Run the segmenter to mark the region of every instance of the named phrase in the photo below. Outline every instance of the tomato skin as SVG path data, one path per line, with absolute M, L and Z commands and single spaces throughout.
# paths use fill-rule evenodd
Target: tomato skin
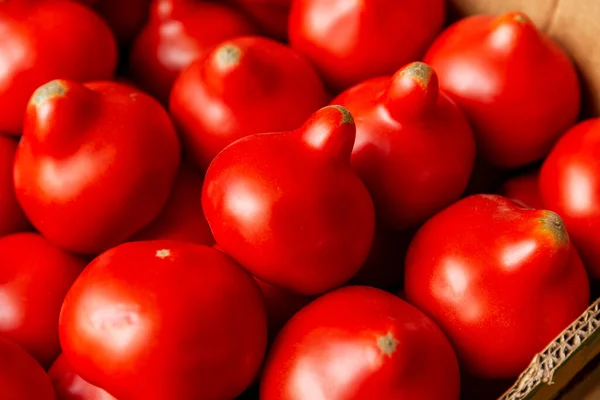
M 365 186 L 351 168 L 349 162 L 356 126 L 347 110 L 339 106 L 328 106 L 318 111 L 301 127 L 295 131 L 252 135 L 239 140 L 224 149 L 213 161 L 207 171 L 203 190 L 202 205 L 216 241 L 221 248 L 257 277 L 267 282 L 301 294 L 312 295 L 325 292 L 345 283 L 358 271 L 368 255 L 374 233 L 374 211 L 372 201 Z
M 248 18 L 238 10 L 223 4 L 185 0 L 154 0 L 149 21 L 133 43 L 130 60 L 130 72 L 132 77 L 140 87 L 154 96 L 164 104 L 168 104 L 171 88 L 179 72 L 220 42 L 237 36 L 257 34 L 258 30 Z
M 265 33 L 274 38 L 281 41 L 287 41 L 288 26 L 289 16 L 291 8 L 292 0 L 231 0 L 231 3 L 241 8 L 254 18 Z
M 89 5 L 101 15 L 109 26 L 117 38 L 120 44 L 129 44 L 143 26 L 148 16 L 151 0 L 129 0 L 125 1 L 119 0 L 78 0 L 81 2 Z
M 202 174 L 183 162 L 175 180 L 170 197 L 157 218 L 149 225 L 133 236 L 130 240 L 134 241 L 151 240 L 177 240 L 210 246 L 215 243 L 213 236 L 200 204 L 202 192 L 203 178 Z
M 600 118 L 592 118 L 579 123 L 566 132 L 557 143 L 542 165 L 540 176 L 540 189 L 543 201 L 549 208 L 559 213 L 564 220 L 570 235 L 581 256 L 590 276 L 596 279 L 600 278 L 600 244 L 597 233 L 600 226 L 600 182 L 599 178 L 600 170 Z
M 475 141 L 467 119 L 455 103 L 440 91 L 436 73 L 427 64 L 416 62 L 403 67 L 392 78 L 384 77 L 371 79 L 348 89 L 331 102 L 344 106 L 351 112 L 356 122 L 357 130 L 351 163 L 364 182 L 372 195 L 379 222 L 389 228 L 399 230 L 414 228 L 460 197 L 469 181 L 475 158 Z
M 538 209 L 547 209 L 541 196 L 539 182 L 539 169 L 537 169 L 532 171 L 513 177 L 506 181 L 502 187 L 500 194 L 513 200 L 519 201 L 526 206 Z
M 16 342 L 32 355 L 43 367 L 49 367 L 60 352 L 60 345 L 58 335 L 58 318 L 64 297 L 72 284 L 86 264 L 85 260 L 70 254 L 52 245 L 38 233 L 25 232 L 0 237 L 0 308 L 2 312 L 0 320 L 0 335 Z
M 59 400 L 117 400 L 112 396 L 102 389 L 90 384 L 79 376 L 75 371 L 65 356 L 61 354 L 56 360 L 48 372 Z
M 292 2 L 289 23 L 289 40 L 292 47 L 304 55 L 314 64 L 329 87 L 339 91 L 346 89 L 364 80 L 379 76 L 392 74 L 403 65 L 421 58 L 444 24 L 446 10 L 444 0 L 366 0 L 349 3 L 348 0 L 298 0 Z
M 261 400 L 302 400 L 325 399 L 331 400 L 410 399 L 447 400 L 458 399 L 460 382 L 458 363 L 450 343 L 439 328 L 425 314 L 396 296 L 378 289 L 364 286 L 352 286 L 339 289 L 322 296 L 303 309 L 291 319 L 281 332 L 271 350 L 261 380 Z
M 148 241 L 123 244 L 100 255 L 86 268 L 67 294 L 60 317 L 60 336 L 64 354 L 77 373 L 91 384 L 101 387 L 119 399 L 180 400 L 234 398 L 250 385 L 260 366 L 265 353 L 267 333 L 264 301 L 259 287 L 251 276 L 226 255 L 209 247 L 175 241 Z
M 311 65 L 290 48 L 273 40 L 260 37 L 240 37 L 223 42 L 202 58 L 183 71 L 173 87 L 170 103 L 171 114 L 186 144 L 185 148 L 190 158 L 200 169 L 205 170 L 218 152 L 234 141 L 250 134 L 291 130 L 300 127 L 310 115 L 327 104 L 328 96 L 319 77 Z
M 12 400 L 27 400 L 31 399 L 40 400 L 56 400 L 56 398 L 50 379 L 42 367 L 23 349 L 15 343 L 3 337 L 0 337 L 0 373 L 0 398 Z
M 0 134 L 0 237 L 12 233 L 29 230 L 31 227 L 16 198 L 13 179 L 13 170 L 14 158 L 18 143 L 14 138 L 9 136 Z
M 453 344 L 463 368 L 476 376 L 495 379 L 516 377 L 528 365 L 535 354 L 540 351 L 588 307 L 590 294 L 588 279 L 578 254 L 570 242 L 563 223 L 558 215 L 550 211 L 528 209 L 501 196 L 493 195 L 474 195 L 455 203 L 429 220 L 417 233 L 410 246 L 405 265 L 405 290 L 408 301 L 424 311 L 442 328 Z
M 487 15 L 478 15 L 466 18 L 447 28 L 436 40 L 427 52 L 424 61 L 432 66 L 439 75 L 441 87 L 454 99 L 469 118 L 475 132 L 479 151 L 483 157 L 496 166 L 512 168 L 522 166 L 543 158 L 562 133 L 576 122 L 581 104 L 581 92 L 576 71 L 567 54 L 547 36 L 536 28 L 526 15 L 519 13 L 508 13 L 498 17 Z
M 45 1 L 8 1 L 0 3 L 0 24 L 4 33 L 0 46 L 0 63 L 3 67 L 0 76 L 0 131 L 17 136 L 21 135 L 24 114 L 28 100 L 37 87 L 53 79 L 62 78 L 83 81 L 106 79 L 111 78 L 116 68 L 117 56 L 116 42 L 110 30 L 100 17 L 86 7 L 75 2 L 63 0 L 49 0 Z

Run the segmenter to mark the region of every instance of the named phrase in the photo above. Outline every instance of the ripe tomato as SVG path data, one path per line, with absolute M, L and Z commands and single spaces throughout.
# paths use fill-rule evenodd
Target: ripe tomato
M 455 103 L 445 93 L 440 92 L 436 73 L 426 64 L 416 62 L 403 67 L 392 78 L 384 77 L 371 79 L 347 90 L 331 102 L 347 108 L 356 120 L 357 131 L 351 163 L 371 193 L 379 223 L 395 230 L 414 228 L 460 197 L 468 184 L 475 158 L 475 141 L 467 119 Z
M 261 380 L 261 400 L 373 400 L 419 399 L 436 400 L 450 400 L 459 398 L 459 371 L 456 356 L 448 340 L 437 326 L 422 312 L 394 295 L 372 287 L 352 286 L 339 289 L 323 296 L 311 303 L 292 318 L 280 333 L 269 354 Z
M 147 18 L 151 0 L 79 0 L 80 2 L 89 4 L 103 17 L 118 39 L 120 43 L 127 44 L 132 40 L 142 27 Z
M 18 343 L 45 367 L 49 367 L 61 351 L 58 334 L 58 318 L 65 295 L 86 264 L 85 260 L 76 257 L 52 245 L 38 233 L 18 233 L 0 237 L 0 300 L 0 336 L 6 337 Z
M 172 85 L 180 71 L 181 71 L 215 45 L 224 40 L 238 36 L 255 34 L 259 31 L 243 13 L 223 4 L 186 0 L 154 0 L 149 22 L 142 30 L 134 42 L 131 53 L 130 64 L 131 76 L 139 86 L 153 95 L 163 103 L 167 105 Z
M 55 78 L 61 78 L 83 81 L 110 79 L 116 67 L 117 51 L 115 40 L 109 28 L 95 13 L 84 6 L 75 2 L 63 0 L 48 0 L 44 1 L 10 1 L 0 2 L 0 24 L 2 28 L 2 39 L 0 43 L 0 103 L 0 132 L 16 135 L 21 135 L 23 118 L 28 100 L 37 87 Z
M 423 59 L 434 68 L 439 75 L 441 87 L 453 98 L 469 117 L 475 133 L 481 155 L 494 165 L 502 167 L 516 167 L 525 165 L 544 157 L 561 134 L 576 121 L 580 109 L 581 95 L 576 70 L 565 52 L 547 36 L 536 28 L 526 15 L 519 13 L 508 13 L 498 17 L 487 15 L 478 15 L 466 18 L 452 25 L 437 38 Z
M 341 106 L 329 106 L 318 111 L 301 127 L 295 131 L 252 135 L 239 140 L 224 149 L 213 161 L 207 171 L 204 184 L 202 202 L 204 211 L 218 245 L 257 277 L 265 281 L 298 293 L 310 295 L 326 292 L 348 281 L 359 269 L 368 255 L 374 233 L 374 211 L 372 201 L 365 186 L 351 168 L 349 162 L 355 135 L 355 125 L 349 112 Z
M 14 157 L 17 147 L 17 142 L 14 138 L 0 134 L 0 237 L 11 233 L 28 230 L 30 225 L 21 208 L 17 201 L 15 193 L 13 178 L 13 171 Z
M 0 398 L 8 400 L 57 400 L 50 380 L 48 376 L 41 366 L 23 349 L 13 342 L 0 336 Z
M 594 278 L 600 278 L 600 237 L 597 232 L 600 227 L 600 118 L 594 118 L 580 123 L 565 133 L 552 150 L 542 166 L 540 174 L 540 189 L 544 204 L 562 216 L 572 239 L 580 254 L 589 274 Z
M 276 39 L 283 41 L 287 41 L 288 23 L 292 0 L 231 0 L 231 3 L 239 7 L 253 17 L 264 32 Z
M 276 132 L 296 129 L 315 111 L 327 104 L 328 98 L 319 77 L 310 64 L 287 46 L 266 38 L 256 37 L 242 37 L 223 42 L 203 58 L 194 63 L 180 75 L 173 88 L 170 103 L 170 111 L 186 145 L 185 149 L 193 162 L 204 171 L 216 154 L 233 141 L 250 134 L 265 132 Z
M 182 164 L 175 180 L 171 196 L 157 218 L 148 226 L 133 236 L 130 240 L 179 240 L 209 246 L 215 243 L 212 233 L 200 205 L 203 182 L 203 176 L 186 164 Z
M 34 226 L 53 243 L 73 252 L 95 254 L 120 243 L 148 224 L 158 215 L 168 198 L 180 161 L 180 149 L 177 135 L 166 111 L 151 97 L 129 86 L 112 82 L 96 82 L 83 85 L 72 81 L 56 80 L 41 87 L 36 91 L 28 105 L 24 133 L 15 157 L 15 182 L 17 198 Z
M 445 0 L 367 0 L 359 1 L 337 0 L 298 0 L 292 2 L 289 24 L 289 38 L 291 46 L 307 57 L 317 68 L 328 85 L 335 90 L 343 90 L 364 80 L 374 77 L 393 74 L 397 69 L 410 62 L 421 58 L 429 45 L 442 28 L 445 18 Z
M 541 197 L 539 182 L 539 171 L 538 169 L 513 177 L 505 182 L 501 189 L 500 194 L 513 200 L 518 201 L 531 208 L 541 209 L 545 209 L 545 206 Z
M 64 354 L 80 376 L 91 384 L 101 387 L 118 399 L 172 400 L 232 399 L 250 385 L 262 362 L 266 347 L 267 331 L 264 301 L 259 287 L 251 276 L 223 253 L 205 246 L 175 241 L 148 241 L 123 244 L 100 255 L 83 272 L 67 294 L 60 317 L 60 336 Z
M 116 400 L 115 398 L 102 389 L 90 384 L 79 376 L 74 370 L 72 366 L 64 355 L 61 354 L 54 363 L 48 372 L 59 400 Z
M 510 378 L 516 376 L 528 365 L 535 354 L 541 350 L 586 309 L 589 301 L 589 282 L 579 256 L 570 242 L 562 220 L 557 214 L 551 211 L 528 209 L 501 196 L 491 195 L 474 195 L 455 203 L 429 220 L 417 233 L 410 246 L 405 265 L 405 290 L 408 301 L 421 309 L 440 325 L 450 339 L 465 370 L 477 376 L 488 378 Z

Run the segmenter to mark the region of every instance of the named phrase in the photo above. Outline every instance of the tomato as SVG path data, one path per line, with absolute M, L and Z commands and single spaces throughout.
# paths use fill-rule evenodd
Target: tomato
M 405 290 L 408 301 L 429 315 L 444 331 L 453 343 L 463 368 L 476 376 L 497 379 L 517 376 L 529 364 L 536 353 L 542 350 L 566 327 L 588 307 L 590 295 L 588 279 L 581 261 L 570 241 L 562 219 L 552 211 L 528 209 L 499 195 L 473 195 L 457 202 L 432 218 L 418 231 L 409 248 L 405 268 Z
M 72 366 L 67 359 L 61 354 L 53 364 L 48 373 L 51 379 L 57 395 L 60 400 L 116 400 L 115 398 L 102 389 L 92 385 L 83 379 L 74 371 Z
M 13 177 L 13 171 L 14 157 L 17 147 L 17 142 L 14 138 L 0 134 L 0 237 L 11 233 L 29 230 L 30 225 L 21 208 L 17 201 L 14 188 Z
M 519 167 L 543 158 L 561 134 L 575 122 L 579 113 L 581 101 L 581 93 L 575 68 L 565 52 L 545 34 L 537 29 L 528 17 L 522 13 L 512 12 L 497 17 L 489 15 L 478 15 L 466 18 L 447 28 L 434 42 L 423 59 L 438 72 L 441 86 L 467 114 L 474 129 L 480 154 L 494 165 L 502 167 Z
M 353 286 L 342 288 L 322 296 L 296 314 L 284 328 L 270 351 L 261 380 L 261 400 L 268 400 L 372 400 L 413 399 L 444 400 L 459 399 L 459 371 L 456 356 L 449 342 L 440 329 L 425 314 L 396 296 L 378 289 L 364 286 Z
M 181 167 L 175 180 L 171 196 L 159 215 L 151 224 L 133 236 L 130 240 L 179 240 L 209 246 L 215 243 L 212 233 L 200 205 L 203 182 L 203 176 L 184 162 Z
M 180 75 L 173 88 L 170 103 L 170 111 L 186 145 L 185 149 L 191 160 L 204 171 L 216 154 L 233 141 L 253 133 L 283 131 L 296 129 L 315 111 L 327 104 L 328 98 L 320 79 L 310 64 L 288 47 L 269 39 L 258 37 L 241 37 L 221 43 L 204 58 L 194 63 Z
M 600 237 L 598 231 L 600 224 L 600 117 L 581 122 L 565 133 L 552 150 L 543 164 L 540 173 L 540 189 L 543 201 L 549 208 L 559 213 L 564 220 L 573 242 L 579 251 L 589 274 L 596 279 L 600 278 Z
M 383 75 L 391 75 L 399 68 L 408 63 L 421 58 L 429 45 L 443 26 L 445 18 L 445 0 L 365 0 L 361 1 L 335 0 L 293 0 L 289 20 L 289 38 L 291 46 L 307 57 L 318 69 L 328 86 L 336 90 L 344 90 L 364 80 Z
M 148 224 L 158 215 L 168 198 L 180 161 L 180 149 L 177 135 L 166 111 L 151 97 L 128 86 L 112 82 L 96 82 L 83 85 L 72 81 L 56 80 L 41 87 L 36 91 L 28 105 L 24 133 L 15 157 L 15 183 L 17 198 L 34 226 L 50 241 L 70 251 L 88 254 L 96 254 L 123 241 Z
M 213 160 L 206 174 L 203 191 L 202 205 L 217 244 L 259 279 L 297 293 L 312 295 L 325 292 L 343 284 L 356 274 L 368 255 L 374 234 L 374 211 L 372 201 L 365 186 L 351 168 L 349 161 L 355 135 L 355 125 L 349 112 L 341 106 L 328 106 L 318 111 L 302 126 L 295 131 L 251 135 L 237 141 L 227 147 Z
M 134 42 L 131 52 L 130 63 L 130 72 L 133 79 L 144 89 L 164 103 L 168 103 L 171 88 L 179 72 L 214 46 L 224 40 L 238 36 L 255 34 L 259 31 L 244 14 L 226 5 L 221 4 L 188 0 L 154 0 L 150 21 L 142 30 Z
M 504 195 L 504 196 L 520 202 L 526 206 L 538 209 L 545 209 L 545 206 L 541 197 L 539 182 L 539 170 L 536 169 L 513 177 L 505 182 L 501 189 L 500 194 Z
M 0 43 L 0 98 L 0 132 L 16 135 L 21 135 L 23 118 L 28 100 L 37 87 L 55 78 L 61 78 L 83 81 L 109 79 L 113 74 L 116 67 L 117 51 L 115 40 L 110 30 L 100 17 L 83 5 L 64 0 L 49 0 L 45 1 L 10 1 L 0 2 L 0 24 L 2 28 L 2 39 Z
M 57 400 L 50 380 L 48 376 L 41 366 L 24 350 L 19 346 L 6 338 L 0 337 L 0 375 L 0 398 L 8 400 Z
M 396 230 L 414 228 L 460 197 L 468 183 L 475 157 L 475 141 L 467 119 L 453 101 L 440 91 L 436 73 L 426 64 L 416 62 L 403 67 L 392 78 L 384 77 L 371 79 L 348 89 L 331 102 L 347 108 L 356 120 L 357 131 L 351 162 L 371 193 L 380 224 Z
M 261 364 L 265 352 L 267 335 L 265 307 L 260 288 L 251 276 L 226 255 L 209 247 L 178 241 L 147 241 L 122 244 L 98 256 L 84 271 L 67 294 L 60 317 L 60 335 L 63 351 L 74 371 L 91 384 L 101 387 L 118 399 L 177 400 L 234 398 L 250 385 Z
M 45 367 L 49 367 L 60 352 L 60 346 L 58 334 L 58 318 L 64 297 L 72 284 L 86 264 L 84 260 L 70 254 L 52 245 L 38 233 L 18 233 L 0 237 L 0 319 L 0 336 L 6 337 L 18 343 Z
M 292 0 L 231 0 L 231 3 L 239 7 L 253 17 L 264 32 L 277 39 L 283 41 L 287 40 L 288 23 Z

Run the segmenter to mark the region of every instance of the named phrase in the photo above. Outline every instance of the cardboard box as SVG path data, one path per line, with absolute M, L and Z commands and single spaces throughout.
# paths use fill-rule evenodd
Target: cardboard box
M 499 400 L 547 400 L 556 398 L 563 400 L 600 400 L 600 348 L 600 298 L 571 325 L 567 328 L 543 351 L 536 355 L 529 367 L 524 371 L 513 386 L 501 396 Z M 584 88 L 584 106 L 583 117 L 600 116 L 600 0 L 450 0 L 450 14 L 452 19 L 474 14 L 499 14 L 510 11 L 521 11 L 526 13 L 540 28 L 546 32 L 564 49 L 569 53 L 577 65 Z M 593 362 L 596 368 L 585 368 Z

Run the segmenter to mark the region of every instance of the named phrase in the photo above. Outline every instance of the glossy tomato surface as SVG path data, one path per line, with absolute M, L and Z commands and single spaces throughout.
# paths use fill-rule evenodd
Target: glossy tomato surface
M 317 399 L 338 400 L 385 400 L 408 399 L 459 400 L 459 373 L 457 360 L 449 341 L 435 323 L 419 310 L 392 294 L 374 288 L 362 286 L 349 286 L 326 294 L 307 306 L 292 318 L 279 335 L 269 354 L 261 381 L 261 400 L 312 400 Z
M 18 143 L 14 138 L 7 135 L 0 135 L 0 237 L 12 233 L 29 230 L 31 226 L 16 199 L 13 177 L 13 171 L 14 159 Z
M 429 220 L 417 233 L 410 246 L 405 265 L 405 290 L 408 301 L 418 307 L 436 321 L 452 341 L 463 368 L 474 375 L 487 378 L 513 378 L 524 370 L 536 353 L 544 349 L 556 336 L 585 310 L 589 303 L 590 292 L 588 279 L 581 261 L 570 240 L 561 218 L 553 211 L 529 209 L 498 195 L 474 195 L 455 203 Z
M 445 2 L 441 0 L 367 0 L 359 1 L 337 0 L 298 0 L 292 2 L 289 24 L 289 38 L 291 46 L 307 57 L 318 69 L 328 86 L 335 90 L 344 90 L 366 79 L 384 75 L 390 75 L 405 64 L 420 59 L 443 25 L 445 18 Z
M 531 208 L 544 209 L 545 207 L 540 191 L 539 178 L 540 171 L 538 169 L 521 174 L 511 178 L 504 183 L 501 189 L 500 194 L 513 200 L 518 201 Z
M 117 51 L 115 40 L 109 28 L 97 14 L 85 6 L 72 1 L 62 0 L 47 0 L 45 1 L 8 1 L 0 3 L 0 26 L 2 26 L 2 39 L 0 43 L 0 101 L 0 132 L 18 135 L 22 132 L 23 118 L 28 100 L 37 87 L 53 79 L 61 78 L 79 81 L 87 81 L 111 78 L 116 67 Z
M 576 121 L 580 110 L 581 96 L 577 73 L 574 66 L 566 53 L 522 13 L 508 13 L 500 16 L 476 15 L 460 20 L 445 30 L 432 45 L 423 60 L 433 67 L 439 75 L 441 87 L 454 99 L 469 118 L 475 132 L 479 151 L 484 158 L 494 165 L 502 167 L 519 167 L 540 159 L 546 155 L 560 135 Z
M 553 149 L 543 164 L 540 174 L 540 189 L 544 203 L 563 217 L 570 235 L 581 256 L 589 274 L 594 278 L 600 278 L 600 237 L 597 232 L 600 227 L 600 118 L 594 118 L 580 123 L 565 133 Z
M 61 354 L 54 363 L 48 372 L 58 398 L 58 400 L 116 400 L 115 398 L 102 389 L 90 384 L 79 376 L 73 369 L 67 358 Z
M 209 247 L 175 241 L 147 241 L 123 244 L 102 254 L 91 263 L 77 280 L 66 297 L 60 317 L 60 336 L 64 354 L 80 376 L 91 384 L 101 387 L 118 399 L 171 400 L 231 399 L 243 392 L 252 382 L 262 362 L 266 348 L 267 330 L 264 300 L 259 286 L 250 275 L 226 255 Z
M 467 119 L 459 108 L 444 92 L 440 92 L 437 76 L 434 70 L 424 63 L 416 62 L 403 67 L 390 78 L 384 77 L 371 79 L 347 90 L 333 100 L 331 104 L 340 104 L 348 109 L 356 122 L 357 129 L 351 164 L 365 183 L 373 198 L 380 225 L 396 230 L 412 229 L 425 222 L 428 218 L 459 198 L 466 188 L 475 161 L 475 141 Z
M 274 38 L 286 42 L 287 40 L 289 16 L 291 8 L 292 0 L 230 0 L 231 3 L 239 7 L 250 15 L 257 23 L 265 33 Z
M 355 125 L 349 112 L 341 106 L 328 106 L 318 111 L 299 129 L 288 132 L 251 135 L 237 141 L 223 150 L 212 162 L 206 174 L 202 202 L 206 217 L 219 247 L 260 279 L 298 293 L 310 295 L 326 292 L 348 281 L 359 269 L 367 257 L 373 239 L 375 222 L 373 204 L 366 187 L 352 169 L 349 161 L 355 134 Z
M 30 221 L 48 240 L 70 251 L 88 254 L 96 254 L 122 242 L 147 225 L 157 216 L 168 199 L 180 162 L 180 145 L 172 123 L 167 113 L 158 102 L 149 96 L 129 86 L 112 82 L 94 82 L 83 85 L 72 81 L 56 80 L 41 87 L 36 91 L 28 106 L 24 133 L 15 157 L 14 177 L 17 197 Z
M 204 57 L 194 63 L 182 73 L 174 85 L 170 101 L 170 111 L 186 145 L 185 149 L 190 158 L 200 169 L 205 170 L 218 152 L 234 141 L 250 134 L 291 130 L 300 127 L 311 114 L 327 104 L 328 96 L 315 70 L 309 63 L 290 48 L 271 39 L 254 36 L 236 38 L 221 43 Z

